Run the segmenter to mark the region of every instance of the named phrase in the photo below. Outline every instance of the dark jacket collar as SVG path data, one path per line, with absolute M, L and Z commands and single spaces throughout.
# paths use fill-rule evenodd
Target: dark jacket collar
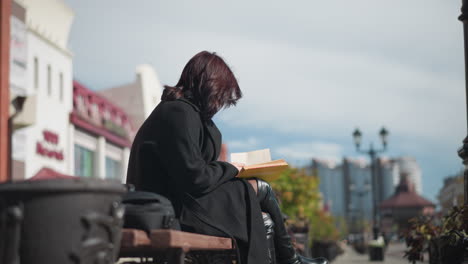
M 184 102 L 192 106 L 196 112 L 200 112 L 200 111 L 199 107 L 192 102 L 185 98 L 180 98 L 176 100 Z

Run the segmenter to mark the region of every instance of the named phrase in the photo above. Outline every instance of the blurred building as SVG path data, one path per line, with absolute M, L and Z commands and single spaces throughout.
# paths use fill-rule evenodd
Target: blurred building
M 344 180 L 342 173 L 342 167 L 337 165 L 334 161 L 325 160 L 313 159 L 312 164 L 312 169 L 314 172 L 314 174 L 318 176 L 320 180 L 319 184 L 319 188 L 322 194 L 324 206 L 333 215 L 339 217 L 346 217 L 345 191 L 345 187 Z
M 323 197 L 323 201 L 333 216 L 345 218 L 350 226 L 364 222 L 370 223 L 373 218 L 373 193 L 372 189 L 375 188 L 377 197 L 377 205 L 394 195 L 396 187 L 399 185 L 402 173 L 404 173 L 413 186 L 417 185 L 411 181 L 416 180 L 420 185 L 421 172 L 416 162 L 413 158 L 406 157 L 393 159 L 383 158 L 377 158 L 375 167 L 376 183 L 372 182 L 371 172 L 372 168 L 368 161 L 361 159 L 345 158 L 341 164 L 327 160 L 313 159 L 311 168 L 321 181 L 319 187 Z
M 96 177 L 124 181 L 126 176 L 128 161 L 130 152 L 131 142 L 134 136 L 134 131 L 129 118 L 123 110 L 105 98 L 76 81 L 73 84 L 73 110 L 70 114 L 70 121 L 68 132 L 70 140 L 68 148 L 68 160 L 70 164 L 69 174 L 84 177 Z
M 419 215 L 434 215 L 435 204 L 421 196 L 416 191 L 414 185 L 410 180 L 410 176 L 402 172 L 400 181 L 393 196 L 383 201 L 380 206 L 382 221 L 382 231 L 386 233 L 394 232 L 393 227 L 395 224 L 399 232 L 403 231 L 409 228 L 408 220 Z
M 346 182 L 345 194 L 346 214 L 349 221 L 353 222 L 358 219 L 370 221 L 372 218 L 372 187 L 371 172 L 370 168 L 365 160 L 360 159 L 344 158 L 343 161 L 343 169 L 342 173 L 344 178 L 344 182 Z
M 114 103 L 77 82 L 73 82 L 72 55 L 67 46 L 70 29 L 74 15 L 72 10 L 61 0 L 16 0 L 12 5 L 11 85 L 11 102 L 21 97 L 26 99 L 22 108 L 14 118 L 14 130 L 12 138 L 13 172 L 13 180 L 26 179 L 46 173 L 124 180 L 131 141 L 135 131 L 127 114 Z M 151 83 L 145 69 L 141 69 L 141 83 Z M 17 109 L 13 108 L 10 112 L 14 113 Z
M 438 199 L 442 215 L 445 215 L 449 210 L 455 206 L 459 206 L 464 204 L 464 200 L 463 177 L 463 171 L 458 172 L 460 173 L 448 177 L 444 179 L 444 185 L 440 190 L 438 195 Z
M 377 164 L 376 168 L 377 180 L 376 186 L 377 192 L 377 203 L 380 204 L 384 200 L 388 198 L 393 195 L 396 187 L 400 181 L 400 172 L 401 174 L 400 166 L 398 162 L 399 158 L 391 159 L 382 157 L 377 159 Z
M 70 29 L 74 15 L 73 11 L 61 0 L 19 0 L 13 2 L 13 14 L 21 13 L 20 18 L 12 18 L 14 29 L 12 33 L 12 49 L 11 92 L 12 100 L 19 96 L 26 97 L 23 109 L 14 120 L 14 130 L 12 142 L 12 153 L 14 161 L 13 172 L 13 179 L 29 178 L 44 167 L 50 167 L 62 172 L 70 172 L 70 164 L 66 162 L 67 145 L 69 141 L 68 126 L 68 120 L 72 107 L 72 54 L 67 46 Z
M 420 167 L 415 158 L 411 157 L 398 157 L 400 158 L 395 158 L 393 161 L 398 164 L 399 169 L 401 175 L 407 175 L 408 179 L 414 186 L 414 188 L 417 194 L 421 195 L 423 190 L 422 189 L 422 172 Z M 398 183 L 400 179 L 401 178 L 398 178 Z
M 111 101 L 118 102 L 119 106 L 128 114 L 132 122 L 133 127 L 138 129 L 144 121 L 158 104 L 159 104 L 162 93 L 162 86 L 156 73 L 152 66 L 144 64 L 136 67 L 136 78 L 134 82 L 116 87 L 100 90 L 99 93 Z

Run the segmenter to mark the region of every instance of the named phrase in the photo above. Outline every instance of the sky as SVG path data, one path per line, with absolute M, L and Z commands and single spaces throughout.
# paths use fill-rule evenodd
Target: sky
M 388 150 L 383 155 L 387 157 L 411 156 L 416 158 L 423 172 L 423 194 L 434 202 L 445 177 L 461 170 L 462 164 L 456 153 L 467 133 L 464 75 L 462 23 L 457 20 L 462 1 L 422 0 L 375 0 L 219 1 L 143 0 L 137 1 L 111 0 L 66 0 L 75 13 L 69 45 L 74 55 L 74 74 L 76 79 L 96 90 L 131 82 L 135 79 L 135 66 L 146 62 L 155 68 L 162 83 L 172 85 L 176 83 L 185 64 L 194 55 L 202 50 L 215 51 L 229 64 L 237 78 L 244 95 L 236 107 L 219 112 L 215 119 L 231 152 L 240 152 L 270 147 L 274 158 L 284 158 L 296 166 L 308 165 L 313 157 L 340 161 L 343 156 L 364 157 L 356 153 L 351 134 L 357 126 L 363 133 L 363 147 L 367 148 L 372 141 L 377 148 L 381 146 L 378 132 L 383 125 L 390 131 Z

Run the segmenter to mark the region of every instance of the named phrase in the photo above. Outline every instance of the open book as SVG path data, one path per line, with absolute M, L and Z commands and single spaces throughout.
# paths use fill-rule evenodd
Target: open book
M 240 171 L 239 177 L 244 178 L 256 177 L 266 181 L 272 181 L 278 178 L 283 171 L 288 167 L 288 163 L 283 159 L 272 161 L 270 151 L 269 149 L 265 149 L 256 151 L 237 153 L 231 153 L 231 162 L 245 163 L 245 167 Z

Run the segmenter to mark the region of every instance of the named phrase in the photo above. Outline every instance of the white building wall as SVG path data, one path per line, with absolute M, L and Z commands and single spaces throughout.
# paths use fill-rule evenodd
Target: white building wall
M 75 167 L 74 161 L 75 159 L 74 153 L 75 135 L 75 128 L 73 124 L 69 123 L 68 126 L 68 143 L 67 147 L 68 159 L 69 160 L 67 163 L 68 165 L 67 170 L 67 174 L 70 175 L 74 175 Z
M 24 149 L 24 156 L 16 158 L 25 161 L 25 178 L 31 177 L 43 167 L 48 167 L 63 173 L 67 173 L 69 167 L 67 163 L 71 161 L 68 155 L 68 124 L 69 114 L 72 108 L 72 58 L 70 54 L 63 50 L 59 49 L 44 38 L 40 36 L 33 31 L 29 30 L 28 35 L 28 80 L 27 93 L 30 95 L 35 95 L 36 104 L 35 119 L 35 124 L 26 128 L 19 130 L 18 134 L 25 138 L 24 146 L 16 146 Z M 59 160 L 39 155 L 36 151 L 36 144 L 39 142 L 49 150 L 60 151 L 64 154 L 64 160 Z M 51 144 L 45 141 L 43 134 L 44 131 L 49 131 L 58 135 L 58 144 Z M 37 89 L 35 82 L 34 58 L 37 58 L 38 66 L 38 74 Z M 63 77 L 63 95 L 60 99 L 60 73 Z M 51 70 L 50 79 L 50 95 L 48 89 L 48 65 Z
M 104 179 L 106 175 L 106 141 L 104 137 L 100 135 L 97 139 L 97 149 L 95 159 L 96 157 L 96 172 L 95 177 L 99 178 Z
M 36 174 L 42 167 L 47 167 L 63 173 L 68 173 L 70 160 L 68 151 L 69 141 L 68 116 L 72 107 L 72 56 L 66 47 L 70 28 L 73 18 L 73 12 L 68 8 L 63 0 L 14 0 L 21 6 L 25 8 L 26 34 L 26 71 L 24 83 L 26 83 L 24 94 L 27 98 L 25 103 L 25 107 L 18 118 L 21 116 L 28 117 L 33 123 L 27 127 L 15 131 L 13 135 L 13 146 L 12 153 L 15 160 L 24 162 L 24 178 L 29 178 Z M 38 142 L 43 150 L 61 153 L 51 157 L 39 154 L 37 150 Z M 45 131 L 54 138 L 47 140 L 44 136 Z M 37 59 L 37 71 L 35 60 Z M 47 70 L 50 66 L 50 74 Z
M 126 182 L 127 174 L 128 164 L 130 156 L 130 149 L 128 148 L 124 148 L 122 154 L 122 161 L 123 159 L 122 166 L 122 182 L 124 183 Z
M 27 63 L 25 81 L 26 85 L 25 93 L 27 97 L 25 107 L 32 108 L 30 112 L 34 117 L 35 123 L 25 128 L 16 130 L 13 136 L 13 148 L 12 153 L 15 160 L 24 162 L 24 178 L 29 178 L 36 174 L 42 167 L 47 167 L 59 172 L 70 175 L 75 175 L 75 145 L 79 145 L 94 152 L 94 176 L 105 179 L 106 171 L 106 157 L 110 157 L 121 164 L 121 178 L 124 182 L 130 152 L 128 148 L 121 148 L 108 143 L 104 137 L 97 137 L 78 128 L 71 124 L 69 118 L 73 108 L 73 79 L 72 54 L 67 48 L 69 33 L 74 14 L 63 0 L 14 0 L 26 9 L 26 23 Z M 143 65 L 138 67 L 137 72 L 141 78 L 141 84 L 145 93 L 144 109 L 152 109 L 159 101 L 161 94 L 161 87 L 157 75 L 151 67 Z M 40 155 L 37 150 L 38 143 L 48 151 L 54 151 L 61 154 L 64 159 Z M 47 140 L 44 136 L 44 132 L 52 133 L 56 141 Z
M 411 157 L 401 157 L 394 160 L 396 161 L 400 169 L 400 175 L 405 174 L 410 178 L 408 178 L 414 185 L 415 189 L 418 194 L 422 194 L 422 171 L 420 167 L 415 158 Z M 400 179 L 399 177 L 397 185 L 398 184 Z
M 156 72 L 152 66 L 147 64 L 143 64 L 136 67 L 137 80 L 140 84 L 142 89 L 144 118 L 147 118 L 156 106 L 159 104 L 162 93 L 162 87 Z
M 14 0 L 27 8 L 27 18 L 26 20 L 28 27 L 44 36 L 46 36 L 49 41 L 55 45 L 63 49 L 67 49 L 70 30 L 74 16 L 73 10 L 62 0 Z

